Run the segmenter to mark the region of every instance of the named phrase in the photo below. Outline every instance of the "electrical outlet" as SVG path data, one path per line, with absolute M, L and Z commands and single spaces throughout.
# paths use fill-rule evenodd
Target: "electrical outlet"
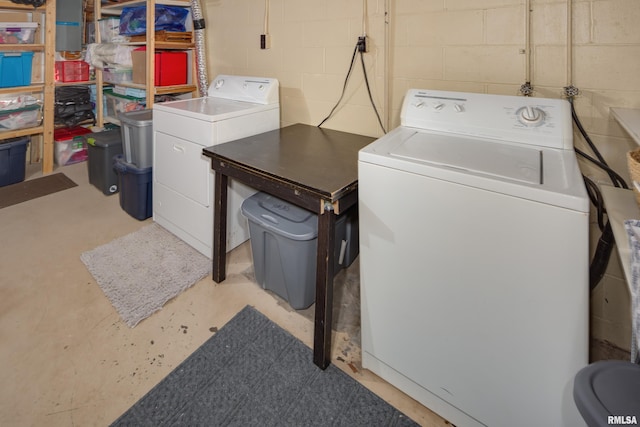
M 268 34 L 261 34 L 260 37 L 260 49 L 270 49 L 271 45 L 270 35 Z
M 364 53 L 368 52 L 367 37 L 365 36 L 360 36 L 359 35 L 357 44 L 359 53 L 360 52 L 364 52 Z

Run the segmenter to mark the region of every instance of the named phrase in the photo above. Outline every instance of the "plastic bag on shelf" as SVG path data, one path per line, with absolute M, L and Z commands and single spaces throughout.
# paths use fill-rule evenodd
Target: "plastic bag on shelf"
M 186 32 L 185 22 L 190 10 L 184 7 L 163 5 L 155 5 L 155 31 Z M 139 6 L 135 7 L 124 7 L 121 14 L 119 31 L 120 35 L 130 36 L 146 34 L 147 30 L 146 13 L 146 6 Z
M 95 43 L 87 45 L 86 50 L 85 61 L 94 67 L 102 69 L 110 65 L 112 65 L 131 68 L 132 64 L 131 55 L 131 51 L 136 47 L 112 43 L 106 43 L 96 44 Z
M 23 93 L 21 94 L 16 94 L 0 95 L 0 112 L 5 111 L 16 110 L 38 104 L 42 104 L 40 100 L 32 95 L 27 93 Z
M 43 6 L 46 2 L 46 0 L 10 0 L 14 3 L 19 4 L 24 4 L 33 6 L 35 8 Z
M 0 111 L 0 130 L 13 130 L 27 128 L 37 126 L 40 124 L 42 117 L 41 110 L 41 106 L 37 104 L 32 105 L 16 109 Z
M 77 86 L 65 86 L 55 87 L 54 123 L 59 124 L 63 124 L 67 126 L 74 126 L 84 121 L 91 120 L 95 126 L 95 115 L 93 112 L 94 105 L 91 101 L 90 90 L 87 86 L 81 85 Z

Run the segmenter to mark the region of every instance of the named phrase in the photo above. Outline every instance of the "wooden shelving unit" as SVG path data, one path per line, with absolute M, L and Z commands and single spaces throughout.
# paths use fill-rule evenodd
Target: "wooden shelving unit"
M 40 37 L 35 44 L 0 44 L 0 51 L 31 51 L 43 55 L 41 79 L 28 86 L 23 86 L 4 88 L 0 88 L 0 94 L 37 93 L 42 95 L 42 123 L 38 126 L 22 129 L 0 131 L 0 139 L 4 139 L 32 135 L 42 135 L 42 146 L 31 150 L 32 162 L 35 157 L 42 162 L 42 173 L 47 174 L 53 172 L 54 146 L 54 113 L 55 91 L 54 71 L 55 61 L 55 36 L 56 2 L 50 1 L 38 8 L 29 5 L 19 4 L 4 0 L 0 0 L 0 11 L 22 11 L 32 16 L 32 22 L 38 22 L 44 26 L 39 29 Z
M 128 87 L 146 90 L 146 108 L 152 109 L 156 95 L 191 93 L 198 91 L 195 82 L 195 46 L 194 41 L 188 42 L 164 41 L 156 40 L 154 31 L 147 31 L 145 41 L 139 41 L 126 43 L 130 46 L 146 46 L 146 84 L 124 83 L 117 83 L 118 86 Z M 155 58 L 155 49 L 191 51 L 191 83 L 185 85 L 167 86 L 156 86 L 154 80 Z M 96 32 L 96 43 L 101 41 L 98 20 L 106 16 L 116 16 L 121 14 L 124 7 L 146 6 L 146 19 L 148 28 L 153 26 L 148 23 L 155 23 L 155 8 L 156 4 L 176 6 L 190 8 L 190 2 L 186 0 L 137 0 L 121 1 L 114 3 L 102 4 L 101 0 L 95 0 L 94 7 L 94 16 Z M 104 121 L 103 102 L 102 90 L 97 90 L 97 126 L 102 126 Z M 96 86 L 101 89 L 105 83 L 101 72 L 96 69 Z

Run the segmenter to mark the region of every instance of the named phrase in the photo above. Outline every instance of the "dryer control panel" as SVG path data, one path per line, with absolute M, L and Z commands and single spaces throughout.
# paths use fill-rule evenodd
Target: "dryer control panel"
M 488 138 L 523 144 L 562 149 L 573 149 L 573 136 L 570 105 L 568 101 L 561 99 L 541 98 L 444 91 L 412 89 L 407 92 L 404 100 L 401 115 L 401 125 L 405 126 L 457 134 Z
M 252 77 L 244 76 L 218 75 L 209 86 L 208 91 L 209 96 L 259 104 L 273 104 L 279 102 L 279 83 L 277 79 L 271 78 Z

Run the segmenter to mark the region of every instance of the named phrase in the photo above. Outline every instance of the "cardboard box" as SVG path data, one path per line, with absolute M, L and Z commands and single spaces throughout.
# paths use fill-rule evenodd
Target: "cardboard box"
M 183 51 L 155 51 L 155 61 L 154 80 L 155 86 L 166 86 L 187 84 L 187 53 Z M 132 51 L 133 77 L 133 83 L 142 84 L 146 84 L 146 47 L 142 47 Z

